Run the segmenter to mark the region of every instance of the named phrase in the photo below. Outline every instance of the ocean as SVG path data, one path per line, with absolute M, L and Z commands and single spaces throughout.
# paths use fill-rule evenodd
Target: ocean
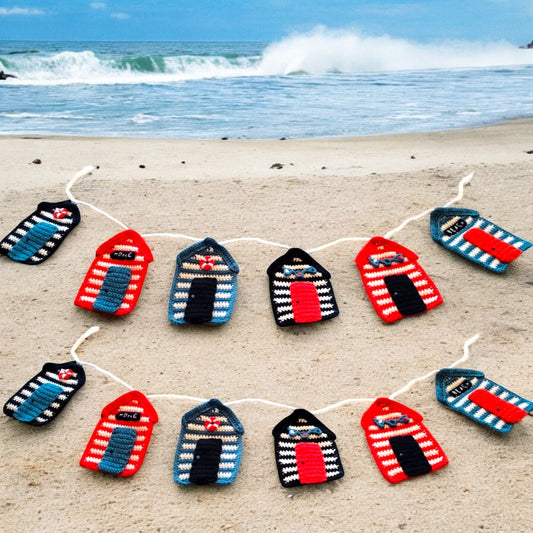
M 524 50 L 505 42 L 485 43 L 456 42 L 424 44 L 384 37 L 365 37 L 353 32 L 338 32 L 319 29 L 309 33 L 292 35 L 273 43 L 249 42 L 46 42 L 0 41 L 0 69 L 18 76 L 0 82 L 0 135 L 35 135 L 118 136 L 155 138 L 262 139 L 353 136 L 445 130 L 486 125 L 506 119 L 533 116 L 533 50 Z

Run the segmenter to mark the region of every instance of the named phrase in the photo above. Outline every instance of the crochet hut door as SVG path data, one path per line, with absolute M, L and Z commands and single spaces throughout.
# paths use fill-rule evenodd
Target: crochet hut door
M 218 438 L 211 438 L 207 439 L 199 439 L 194 452 L 194 456 L 190 472 L 189 482 L 195 484 L 209 484 L 216 483 L 218 478 L 219 465 L 222 452 L 222 439 Z
M 319 296 L 316 288 L 312 282 L 295 282 L 290 286 L 290 291 L 295 323 L 303 323 L 320 321 L 322 317 Z
M 301 483 L 304 484 L 321 483 L 327 481 L 327 476 L 324 458 L 322 450 L 319 444 L 310 442 L 300 442 L 295 447 L 296 460 L 298 475 Z
M 185 321 L 191 323 L 206 323 L 212 320 L 217 288 L 217 280 L 214 278 L 203 278 L 197 277 L 192 280 L 184 316 Z

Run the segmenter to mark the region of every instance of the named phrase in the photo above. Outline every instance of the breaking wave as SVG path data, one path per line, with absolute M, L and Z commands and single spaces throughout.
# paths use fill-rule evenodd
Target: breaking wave
M 393 71 L 411 71 L 433 69 L 508 67 L 533 64 L 533 51 L 520 49 L 507 42 L 447 42 L 426 44 L 384 36 L 376 37 L 366 36 L 356 31 L 346 31 L 317 28 L 311 32 L 292 35 L 268 45 L 258 45 L 256 49 L 246 55 L 231 53 L 212 53 L 195 55 L 181 52 L 171 53 L 121 56 L 94 50 L 70 51 L 47 53 L 32 49 L 0 53 L 0 68 L 17 75 L 18 79 L 10 79 L 8 83 L 44 85 L 79 83 L 90 84 L 133 84 L 140 83 L 155 84 L 212 78 L 227 78 L 232 77 L 343 74 L 347 75 Z

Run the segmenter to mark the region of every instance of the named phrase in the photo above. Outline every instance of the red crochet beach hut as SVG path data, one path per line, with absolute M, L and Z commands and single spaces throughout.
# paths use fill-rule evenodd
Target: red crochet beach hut
M 422 415 L 400 403 L 388 398 L 378 398 L 362 416 L 361 425 L 364 429 L 370 450 L 378 467 L 385 478 L 391 483 L 397 483 L 414 476 L 430 473 L 447 465 L 448 460 L 444 452 L 439 444 L 423 423 Z
M 121 396 L 106 406 L 102 411 L 100 420 L 94 430 L 80 461 L 81 466 L 92 470 L 109 473 L 122 477 L 131 476 L 137 472 L 143 462 L 151 437 L 154 424 L 159 421 L 157 413 L 145 395 L 139 391 L 133 390 Z
M 355 259 L 355 264 L 359 269 L 364 286 L 368 296 L 378 315 L 386 322 L 393 322 L 407 316 L 424 312 L 437 306 L 443 302 L 443 298 L 434 283 L 418 262 L 418 256 L 407 248 L 395 242 L 376 235 L 361 250 Z
M 130 313 L 134 308 L 140 295 L 149 264 L 153 259 L 151 251 L 141 235 L 133 230 L 129 229 L 119 233 L 101 245 L 96 251 L 96 255 L 79 290 L 74 303 L 78 307 L 115 315 L 124 315 Z

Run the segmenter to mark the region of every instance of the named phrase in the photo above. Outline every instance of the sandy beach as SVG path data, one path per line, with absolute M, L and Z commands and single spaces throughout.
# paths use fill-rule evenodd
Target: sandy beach
M 387 397 L 413 379 L 451 365 L 462 356 L 464 341 L 479 333 L 464 367 L 483 371 L 486 376 L 526 398 L 533 398 L 531 351 L 533 251 L 524 252 L 503 274 L 494 274 L 437 245 L 430 236 L 428 215 L 409 224 L 391 238 L 414 251 L 442 294 L 445 303 L 427 312 L 387 325 L 377 316 L 365 293 L 354 259 L 365 242 L 345 241 L 311 253 L 330 273 L 340 312 L 336 318 L 317 324 L 279 328 L 273 318 L 266 270 L 285 250 L 277 245 L 237 240 L 226 245 L 240 267 L 238 294 L 232 319 L 220 327 L 170 325 L 166 308 L 177 254 L 194 242 L 180 236 L 146 237 L 154 256 L 138 304 L 132 313 L 123 317 L 108 316 L 75 307 L 73 301 L 98 246 L 123 228 L 85 205 L 80 205 L 82 220 L 52 257 L 41 265 L 29 266 L 0 256 L 2 313 L 0 390 L 3 403 L 48 362 L 71 362 L 70 346 L 92 325 L 101 328 L 77 349 L 80 359 L 105 369 L 146 395 L 175 394 L 225 401 L 260 399 L 314 411 L 347 399 Z M 503 436 L 443 407 L 436 399 L 433 376 L 395 398 L 420 413 L 449 458 L 448 467 L 392 486 L 382 477 L 371 455 L 359 420 L 372 401 L 351 402 L 316 415 L 335 433 L 346 476 L 330 483 L 287 489 L 279 485 L 271 429 L 292 410 L 255 401 L 231 406 L 245 428 L 242 465 L 233 485 L 182 487 L 173 481 L 173 463 L 183 414 L 201 402 L 185 399 L 156 397 L 151 401 L 159 416 L 144 463 L 132 478 L 118 478 L 79 467 L 80 458 L 104 407 L 129 389 L 88 365 L 86 383 L 55 421 L 38 428 L 1 416 L 2 531 L 243 532 L 443 531 L 529 532 L 532 521 L 533 418 L 528 417 Z M 458 206 L 474 209 L 500 226 L 529 241 L 533 240 L 533 119 L 522 119 L 475 129 L 375 137 L 261 141 L 219 140 L 211 141 L 57 137 L 0 137 L 0 233 L 3 238 L 42 201 L 66 200 L 65 185 L 74 174 L 89 164 L 96 170 L 73 185 L 72 195 L 101 209 L 141 234 L 170 233 L 222 241 L 248 236 L 310 250 L 342 238 L 384 235 L 409 217 L 445 204 L 456 196 L 459 180 L 474 172 Z

